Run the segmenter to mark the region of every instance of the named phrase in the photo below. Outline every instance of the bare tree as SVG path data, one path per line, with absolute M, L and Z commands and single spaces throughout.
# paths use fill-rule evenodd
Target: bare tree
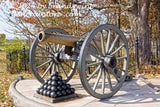
M 131 6 L 132 4 L 132 7 L 128 9 L 128 12 L 131 28 L 134 39 L 137 37 L 139 38 L 139 48 L 140 58 L 140 62 L 144 63 L 146 62 L 147 64 L 150 60 L 150 51 L 151 51 L 149 47 L 150 47 L 149 40 L 149 29 L 148 20 L 149 10 L 150 0 L 126 0 Z

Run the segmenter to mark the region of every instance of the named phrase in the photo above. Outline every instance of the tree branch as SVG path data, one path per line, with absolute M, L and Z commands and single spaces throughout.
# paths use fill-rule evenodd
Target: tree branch
M 92 8 L 100 11 L 100 10 L 108 8 L 121 8 L 124 10 L 122 11 L 127 10 L 132 7 L 133 7 L 133 5 L 127 4 L 121 4 L 118 2 L 117 1 L 117 0 L 114 1 L 115 4 L 111 4 L 107 5 L 109 4 L 102 6 L 89 6 Z M 85 5 L 87 4 L 76 2 L 78 1 L 71 1 L 72 4 L 81 5 Z

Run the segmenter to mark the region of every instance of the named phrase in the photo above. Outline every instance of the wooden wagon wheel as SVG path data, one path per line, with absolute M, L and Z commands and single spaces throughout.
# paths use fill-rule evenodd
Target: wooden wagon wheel
M 67 82 L 71 79 L 76 70 L 77 61 L 66 60 L 60 61 L 59 60 L 59 53 L 63 50 L 65 46 L 63 45 L 51 43 L 45 42 L 47 43 L 41 43 L 38 41 L 38 37 L 36 37 L 31 47 L 30 54 L 30 63 L 31 69 L 34 75 L 38 80 L 39 82 L 44 83 L 44 80 L 50 76 L 54 71 L 59 73 Z M 64 29 L 54 28 L 50 28 L 44 31 L 47 33 L 63 34 L 67 34 L 69 33 L 63 30 Z
M 116 26 L 107 24 L 102 24 L 104 25 L 100 25 L 95 28 L 90 32 L 85 40 L 82 45 L 79 57 L 79 72 L 81 81 L 83 86 L 88 93 L 93 96 L 97 98 L 102 99 L 108 98 L 112 96 L 119 90 L 123 83 L 125 79 L 128 69 L 129 57 L 128 44 L 126 39 L 124 35 Z M 88 62 L 86 57 L 94 57 L 96 60 Z M 95 51 L 90 52 L 91 47 L 95 47 Z

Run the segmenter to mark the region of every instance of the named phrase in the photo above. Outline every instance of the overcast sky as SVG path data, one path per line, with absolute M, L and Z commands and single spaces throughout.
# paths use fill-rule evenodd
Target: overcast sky
M 9 33 L 5 31 L 5 29 L 9 29 L 10 27 L 5 23 L 7 22 L 3 21 L 1 11 L 0 14 L 0 34 L 4 33 L 5 34 L 7 39 L 13 39 L 14 37 L 14 35 L 13 34 L 9 34 Z
M 9 26 L 6 22 L 7 21 L 4 21 L 2 17 L 5 17 L 3 15 L 3 11 L 2 13 L 0 9 L 0 34 L 4 33 L 5 34 L 7 39 L 13 39 L 16 35 L 8 33 L 8 32 L 5 31 L 11 29 L 13 28 Z M 1 8 L 1 4 L 0 6 Z M 4 8 L 3 7 L 3 9 L 4 9 Z

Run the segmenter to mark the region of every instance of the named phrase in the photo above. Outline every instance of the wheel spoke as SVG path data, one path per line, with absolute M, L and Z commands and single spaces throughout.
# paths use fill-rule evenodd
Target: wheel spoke
M 93 42 L 95 46 L 95 47 L 97 50 L 100 56 L 104 56 L 103 55 L 98 46 L 94 38 L 93 37 Z
M 119 38 L 119 35 L 117 35 L 111 46 L 111 48 L 110 48 L 108 53 L 110 54 L 114 48 Z
M 54 44 L 53 43 L 54 47 L 54 49 L 53 47 L 54 52 L 56 52 L 56 46 L 58 45 Z
M 55 72 L 56 68 L 56 64 L 55 62 L 52 69 L 52 73 Z
M 109 72 L 107 70 L 107 77 L 109 85 L 110 91 L 114 90 L 113 89 L 110 76 Z
M 56 66 L 57 70 L 57 72 L 61 73 L 60 72 L 58 63 L 57 65 L 56 63 L 57 68 Z
M 127 71 L 123 69 L 118 66 L 114 67 L 118 69 L 120 69 L 122 71 L 126 72 Z
M 39 45 L 36 45 L 39 47 L 43 50 L 50 54 L 54 56 L 51 52 L 48 51 Z
M 87 73 L 90 74 L 90 67 L 87 67 Z
M 89 64 L 87 64 L 86 67 L 93 66 L 94 65 L 98 65 L 102 63 L 102 61 L 98 61 L 100 62 L 96 62 Z
M 89 52 L 87 53 L 98 59 L 102 60 L 105 59 L 92 53 Z
M 60 67 L 61 67 L 63 72 L 68 79 L 68 76 L 63 67 L 61 63 L 60 62 Z
M 102 69 L 105 71 L 102 71 L 102 94 L 104 94 L 105 90 L 105 84 L 106 72 L 104 68 Z
M 55 52 L 53 50 L 53 49 L 49 43 L 47 43 L 47 44 L 51 50 L 54 55 Z
M 52 58 L 54 57 L 48 56 L 36 56 L 34 57 L 43 58 Z
M 60 45 L 58 43 L 57 45 L 56 49 L 57 47 L 56 52 L 59 51 Z
M 35 68 L 37 69 L 51 62 L 52 61 L 54 60 L 47 60 L 49 61 L 45 62 L 37 67 Z
M 48 72 L 51 67 L 52 67 L 53 63 L 53 61 L 48 67 L 42 76 L 43 79 L 44 77 Z
M 111 34 L 111 30 L 109 30 L 107 41 L 106 48 L 106 53 L 108 53 L 110 45 Z
M 124 43 L 123 45 L 122 45 L 111 54 L 111 56 L 113 56 L 122 49 L 125 45 Z
M 104 40 L 103 31 L 101 31 L 101 44 L 103 56 L 105 56 L 105 49 Z
M 117 75 L 115 73 L 113 68 L 111 71 L 111 72 L 119 84 L 119 82 L 120 82 Z
M 93 90 L 95 91 L 98 84 L 101 76 L 102 74 L 102 69 L 100 69 L 97 79 L 94 85 Z
M 63 63 L 70 68 L 73 69 L 72 67 L 65 62 L 61 62 Z
M 101 67 L 101 65 L 99 65 L 93 72 L 87 80 L 88 81 L 98 72 Z
M 121 57 L 117 57 L 116 60 L 127 59 L 127 57 L 125 56 Z

